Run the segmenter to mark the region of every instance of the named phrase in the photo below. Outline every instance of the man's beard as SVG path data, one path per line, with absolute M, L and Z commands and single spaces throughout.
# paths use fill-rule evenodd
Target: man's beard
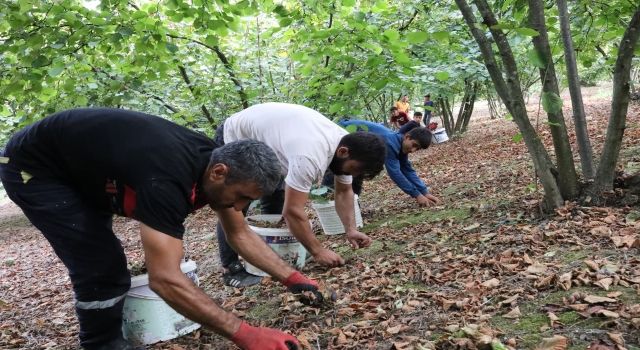
M 335 175 L 346 175 L 343 171 L 344 164 L 345 164 L 348 158 L 341 158 L 337 156 L 334 156 L 329 166 L 329 170 Z
M 223 203 L 220 199 L 221 195 L 225 189 L 225 184 L 218 185 L 210 184 L 204 184 L 203 188 L 206 198 L 208 204 L 212 210 L 221 210 L 233 207 L 233 203 Z

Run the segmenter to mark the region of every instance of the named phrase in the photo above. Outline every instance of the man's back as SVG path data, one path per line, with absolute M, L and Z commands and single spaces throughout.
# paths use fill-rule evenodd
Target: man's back
M 120 215 L 134 216 L 139 219 L 154 210 L 158 217 L 140 220 L 151 225 L 155 222 L 166 221 L 159 216 L 168 216 L 167 212 L 177 212 L 170 228 L 166 230 L 168 234 L 181 235 L 181 219 L 192 210 L 193 200 L 189 200 L 206 169 L 211 153 L 216 146 L 212 139 L 159 117 L 126 110 L 105 108 L 89 108 L 64 111 L 45 118 L 30 125 L 13 136 L 4 150 L 11 163 L 37 178 L 68 183 L 79 190 L 89 203 L 105 211 L 110 211 Z M 165 205 L 167 214 L 158 208 L 151 209 L 152 203 L 139 203 L 143 200 L 151 202 L 150 196 L 162 197 L 162 201 L 172 201 Z M 125 197 L 128 192 L 131 206 L 131 212 L 125 208 Z M 135 205 L 136 192 L 139 206 Z
M 225 143 L 248 138 L 263 142 L 274 150 L 282 165 L 282 172 L 285 176 L 295 163 L 296 175 L 303 173 L 298 184 L 287 180 L 287 184 L 300 191 L 307 191 L 307 182 L 312 178 L 318 178 L 322 176 L 333 158 L 340 140 L 349 133 L 318 112 L 304 106 L 284 103 L 266 103 L 252 106 L 229 117 L 224 124 L 224 139 Z

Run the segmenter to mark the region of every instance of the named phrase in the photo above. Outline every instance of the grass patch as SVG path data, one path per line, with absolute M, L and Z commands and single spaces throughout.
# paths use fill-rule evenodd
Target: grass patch
M 402 252 L 406 246 L 406 244 L 398 244 L 394 243 L 386 244 L 380 241 L 373 241 L 371 246 L 362 249 L 354 250 L 349 246 L 342 246 L 336 249 L 336 253 L 337 253 L 345 260 L 353 258 L 362 258 L 366 260 L 372 257 L 379 258 L 391 254 L 396 254 Z
M 270 320 L 276 318 L 278 315 L 278 307 L 277 302 L 268 302 L 266 303 L 260 304 L 248 310 L 246 316 L 248 319 L 261 320 Z
M 364 226 L 361 231 L 364 232 L 370 232 L 382 227 L 389 227 L 395 229 L 399 229 L 406 226 L 412 226 L 427 222 L 436 222 L 444 219 L 453 218 L 455 222 L 462 222 L 471 215 L 467 208 L 450 208 L 452 209 L 432 210 L 428 210 L 415 213 L 406 213 L 394 215 L 391 215 L 383 219 L 370 223 Z

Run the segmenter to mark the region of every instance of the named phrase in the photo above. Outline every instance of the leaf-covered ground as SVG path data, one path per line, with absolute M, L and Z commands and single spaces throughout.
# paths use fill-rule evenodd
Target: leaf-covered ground
M 241 290 L 222 287 L 214 232 L 215 216 L 205 209 L 188 218 L 185 243 L 189 256 L 198 262 L 201 286 L 221 305 L 255 325 L 275 327 L 296 335 L 306 349 L 469 349 L 504 346 L 517 349 L 587 349 L 640 349 L 640 207 L 620 205 L 624 190 L 617 190 L 608 197 L 613 206 L 583 207 L 570 203 L 552 215 L 541 215 L 531 162 L 523 142 L 513 143 L 512 138 L 517 132 L 514 122 L 489 119 L 479 105 L 468 134 L 412 156 L 413 165 L 435 194 L 445 202 L 441 207 L 421 210 L 384 175 L 366 184 L 361 201 L 366 222 L 364 229 L 375 239 L 370 248 L 352 252 L 343 236 L 320 236 L 324 244 L 341 253 L 348 263 L 342 268 L 324 269 L 311 262 L 303 272 L 334 287 L 340 293 L 337 303 L 314 309 L 301 304 L 277 283 L 266 280 L 259 286 Z M 47 243 L 12 203 L 0 207 L 0 349 L 77 349 L 77 330 L 69 281 L 64 268 Z M 610 86 L 591 88 L 584 96 L 593 146 L 598 154 L 604 140 L 610 101 Z M 640 161 L 640 106 L 631 104 L 621 156 L 622 172 L 636 172 Z M 149 349 L 233 349 L 229 342 L 204 329 L 175 340 L 154 345 Z M 125 247 L 131 267 L 142 265 L 143 257 L 136 222 L 117 218 L 113 226 Z M 547 146 L 551 146 L 550 132 L 542 114 L 538 124 Z M 528 105 L 533 122 L 537 118 L 537 100 Z M 565 96 L 565 115 L 571 129 L 569 102 Z

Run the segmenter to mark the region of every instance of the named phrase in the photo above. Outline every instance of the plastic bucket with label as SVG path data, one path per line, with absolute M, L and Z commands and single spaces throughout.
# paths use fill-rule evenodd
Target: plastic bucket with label
M 336 211 L 334 201 L 329 201 L 331 202 L 323 204 L 315 203 L 311 206 L 315 209 L 323 230 L 326 235 L 345 234 L 345 229 Z M 354 194 L 354 209 L 355 213 L 356 227 L 363 227 L 363 221 L 358 202 L 358 196 Z
M 174 310 L 149 288 L 149 279 L 147 274 L 138 276 L 132 277 L 130 290 L 125 298 L 123 313 L 123 323 L 122 327 L 124 338 L 145 344 L 151 344 L 176 338 L 200 328 L 200 324 L 187 319 Z M 193 280 L 195 284 L 199 285 L 198 277 L 195 273 L 196 263 L 191 260 L 186 262 L 182 262 L 180 266 L 183 273 Z
M 445 129 L 444 128 L 440 128 L 433 131 L 433 135 L 432 142 L 435 143 L 441 143 L 446 141 L 449 139 Z
M 259 215 L 251 216 L 246 218 L 250 228 L 260 236 L 267 244 L 272 249 L 288 264 L 293 267 L 301 270 L 305 266 L 306 250 L 297 240 L 289 230 L 288 228 L 265 228 L 253 226 L 250 222 L 255 221 L 277 222 L 282 219 L 282 215 L 277 214 L 273 215 Z M 245 271 L 258 276 L 269 276 L 268 274 L 244 260 Z

